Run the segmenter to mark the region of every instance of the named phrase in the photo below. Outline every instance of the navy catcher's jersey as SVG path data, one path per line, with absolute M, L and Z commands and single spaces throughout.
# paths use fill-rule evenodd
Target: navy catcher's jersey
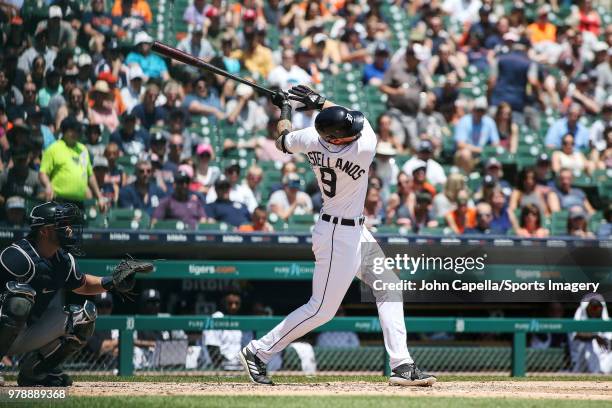
M 7 281 L 15 281 L 28 284 L 36 291 L 35 304 L 30 317 L 38 317 L 46 310 L 53 297 L 62 289 L 73 290 L 84 284 L 85 276 L 79 271 L 74 257 L 70 254 L 60 249 L 50 258 L 44 258 L 39 255 L 34 246 L 29 240 L 24 238 L 3 249 L 0 253 L 0 280 L 1 288 L 0 292 L 4 290 Z

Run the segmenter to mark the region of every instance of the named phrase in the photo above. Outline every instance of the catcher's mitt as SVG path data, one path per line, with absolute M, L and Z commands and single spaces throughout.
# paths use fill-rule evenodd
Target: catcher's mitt
M 108 290 L 115 290 L 121 294 L 125 295 L 129 295 L 135 284 L 135 277 L 136 273 L 149 273 L 153 271 L 154 267 L 151 262 L 138 261 L 128 255 L 128 258 L 121 261 L 114 269 L 111 276 L 109 276 L 102 278 L 102 286 Z

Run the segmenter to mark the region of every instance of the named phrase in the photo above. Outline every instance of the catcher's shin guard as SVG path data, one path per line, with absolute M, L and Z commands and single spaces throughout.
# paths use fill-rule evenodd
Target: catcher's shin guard
M 6 354 L 21 331 L 25 326 L 30 313 L 33 306 L 36 293 L 34 289 L 27 284 L 21 284 L 10 280 L 6 285 L 6 289 L 0 297 L 0 361 Z
M 65 312 L 69 315 L 67 321 L 65 335 L 54 340 L 37 350 L 28 354 L 22 362 L 18 380 L 18 384 L 23 386 L 46 385 L 43 381 L 51 373 L 57 370 L 57 367 L 73 354 L 84 346 L 88 338 L 93 334 L 97 313 L 95 305 L 91 301 L 86 301 L 83 306 L 71 305 L 65 308 Z M 40 383 L 36 382 L 39 379 Z

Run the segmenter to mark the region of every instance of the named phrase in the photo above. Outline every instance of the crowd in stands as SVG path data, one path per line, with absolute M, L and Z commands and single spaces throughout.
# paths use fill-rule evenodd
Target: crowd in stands
M 34 7 L 28 2 L 0 0 L 0 219 L 7 226 L 24 225 L 27 209 L 39 200 L 69 201 L 83 208 L 91 228 L 235 229 L 242 232 L 310 229 L 323 202 L 315 178 L 304 159 L 279 152 L 274 145 L 278 109 L 251 87 L 161 57 L 150 50 L 154 39 L 161 39 L 218 67 L 283 91 L 299 83 L 311 86 L 336 103 L 363 110 L 379 138 L 364 208 L 367 226 L 378 233 L 425 234 L 495 234 L 542 238 L 552 235 L 610 238 L 612 215 L 612 14 L 606 1 L 418 0 L 247 0 L 241 1 L 197 0 L 166 2 L 162 0 L 45 0 Z M 297 112 L 292 116 L 294 129 L 313 125 L 316 112 Z

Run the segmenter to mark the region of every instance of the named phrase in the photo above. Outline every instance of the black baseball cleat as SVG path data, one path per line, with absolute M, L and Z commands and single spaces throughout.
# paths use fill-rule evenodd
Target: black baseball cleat
M 267 376 L 267 371 L 266 364 L 262 361 L 245 346 L 239 353 L 240 360 L 248 375 L 251 381 L 256 384 L 269 385 L 275 385 Z
M 389 379 L 389 385 L 406 386 L 421 386 L 425 387 L 432 386 L 437 380 L 435 376 L 423 373 L 421 371 L 414 362 L 411 364 L 403 364 L 393 369 L 393 372 Z
M 56 368 L 50 372 L 39 376 L 30 376 L 20 372 L 17 379 L 18 386 L 27 387 L 68 387 L 72 385 L 73 381 L 71 377 L 60 370 L 61 369 Z

